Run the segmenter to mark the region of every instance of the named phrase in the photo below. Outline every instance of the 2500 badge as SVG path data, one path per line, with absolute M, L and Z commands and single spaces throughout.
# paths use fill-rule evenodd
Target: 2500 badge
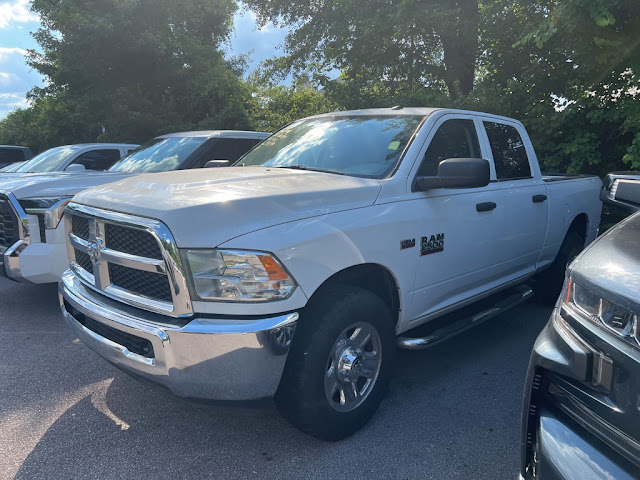
M 421 242 L 420 256 L 441 252 L 444 250 L 444 233 L 440 233 L 438 234 L 422 237 Z

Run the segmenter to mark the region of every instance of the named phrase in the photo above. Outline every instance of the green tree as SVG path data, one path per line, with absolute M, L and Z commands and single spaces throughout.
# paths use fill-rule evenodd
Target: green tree
M 15 125 L 28 118 L 52 134 L 35 134 L 42 138 L 28 142 L 48 146 L 67 141 L 143 141 L 155 135 L 169 131 L 203 128 L 245 128 L 249 122 L 246 111 L 250 93 L 242 81 L 235 65 L 225 59 L 219 45 L 228 38 L 232 27 L 231 18 L 237 6 L 232 0 L 59 0 L 33 0 L 32 8 L 41 16 L 42 26 L 34 35 L 44 53 L 31 51 L 27 63 L 45 76 L 47 86 L 31 90 L 32 111 L 11 115 L 3 122 Z M 56 115 L 46 118 L 53 111 L 64 112 L 63 119 Z M 0 127 L 0 133 L 8 130 Z
M 640 2 L 609 0 L 563 0 L 513 1 L 493 0 L 483 2 L 480 10 L 481 26 L 478 70 L 480 74 L 471 102 L 482 109 L 521 118 L 530 132 L 543 166 L 548 170 L 604 174 L 608 171 L 627 168 L 640 168 L 640 122 L 640 104 L 638 96 L 640 92 L 640 34 Z
M 257 71 L 249 79 L 252 91 L 252 96 L 250 116 L 252 128 L 259 131 L 274 131 L 297 119 L 318 114 L 330 112 L 338 109 L 339 105 L 331 100 L 310 81 L 307 75 L 300 76 L 291 86 L 275 85 L 270 82 L 268 77 L 261 76 L 261 72 Z
M 374 0 L 365 2 L 338 0 L 244 0 L 257 14 L 262 23 L 270 21 L 293 27 L 286 39 L 287 56 L 270 65 L 286 75 L 291 71 L 306 71 L 311 67 L 322 75 L 334 69 L 342 72 L 342 81 L 358 84 L 377 84 L 381 90 L 402 96 L 410 96 L 425 88 L 447 91 L 453 99 L 466 95 L 473 89 L 478 38 L 478 0 Z M 323 83 L 328 84 L 326 77 Z

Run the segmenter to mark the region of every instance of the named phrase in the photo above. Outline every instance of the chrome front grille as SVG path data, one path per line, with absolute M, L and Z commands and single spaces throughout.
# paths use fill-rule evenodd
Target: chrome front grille
M 27 216 L 22 208 L 13 194 L 9 193 L 0 193 L 0 253 L 4 252 L 17 244 L 22 240 L 21 244 L 28 245 L 30 240 Z
M 144 309 L 174 316 L 184 316 L 192 313 L 191 301 L 179 260 L 178 250 L 171 234 L 165 225 L 158 221 L 79 205 L 71 203 L 66 209 L 65 224 L 68 235 L 68 251 L 71 268 L 86 285 L 109 297 Z
M 2 195 L 0 198 L 0 247 L 8 248 L 14 244 L 19 240 L 19 230 L 18 219 L 10 204 L 8 197 Z

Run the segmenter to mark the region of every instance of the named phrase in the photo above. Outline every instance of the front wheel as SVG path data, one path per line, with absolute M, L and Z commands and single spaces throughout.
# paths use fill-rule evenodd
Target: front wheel
M 324 440 L 339 440 L 352 434 L 362 427 L 374 413 L 383 398 L 395 354 L 394 335 L 394 323 L 388 306 L 377 296 L 368 291 L 353 287 L 343 286 L 328 289 L 311 302 L 298 327 L 280 386 L 275 398 L 280 413 L 296 427 L 311 435 Z

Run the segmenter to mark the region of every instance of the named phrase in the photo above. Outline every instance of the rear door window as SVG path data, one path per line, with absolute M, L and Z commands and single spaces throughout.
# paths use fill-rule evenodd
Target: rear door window
M 497 180 L 510 180 L 531 178 L 532 176 L 528 157 L 524 143 L 516 128 L 506 124 L 486 121 L 483 122 L 489 141 L 495 165 Z

